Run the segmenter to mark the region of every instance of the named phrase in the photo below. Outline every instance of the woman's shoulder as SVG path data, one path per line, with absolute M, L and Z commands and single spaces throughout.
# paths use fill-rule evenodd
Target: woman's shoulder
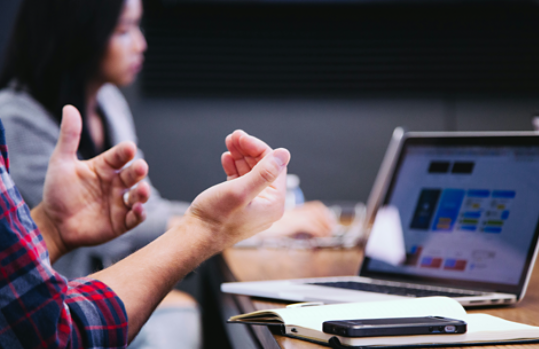
M 35 121 L 40 118 L 47 119 L 51 119 L 50 113 L 37 101 L 27 92 L 23 90 L 17 90 L 13 88 L 6 88 L 1 90 L 0 91 L 0 118 L 21 118 L 30 117 Z
M 58 133 L 59 127 L 48 111 L 26 91 L 12 88 L 0 89 L 0 118 L 7 129 L 21 126 L 26 128 L 46 130 L 53 133 Z

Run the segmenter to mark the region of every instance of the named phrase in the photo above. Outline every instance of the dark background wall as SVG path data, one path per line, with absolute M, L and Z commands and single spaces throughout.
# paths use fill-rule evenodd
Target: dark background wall
M 22 0 L 0 0 L 0 68 L 3 63 L 3 53 L 4 51 L 10 36 L 10 32 L 14 22 L 16 16 L 15 15 L 20 4 Z
M 224 137 L 238 127 L 263 139 L 275 147 L 286 147 L 293 153 L 289 172 L 299 174 L 307 199 L 363 201 L 367 198 L 393 129 L 397 126 L 403 126 L 410 130 L 531 130 L 531 118 L 539 104 L 539 98 L 463 98 L 448 100 L 441 98 L 384 97 L 330 98 L 202 98 L 143 99 L 132 105 L 138 129 L 141 148 L 145 150 L 150 167 L 150 175 L 157 187 L 169 197 L 191 199 L 203 189 L 225 179 L 219 161 L 221 152 L 225 151 Z
M 531 130 L 531 119 L 539 108 L 539 71 L 536 66 L 539 56 L 539 12 L 534 1 L 446 1 L 405 3 L 401 1 L 363 2 L 353 6 L 298 3 L 292 6 L 280 3 L 253 6 L 242 3 L 197 4 L 174 1 L 146 0 L 145 29 L 149 44 L 145 69 L 137 83 L 124 90 L 132 108 L 142 148 L 150 165 L 150 175 L 157 188 L 168 198 L 191 200 L 202 190 L 224 179 L 219 161 L 227 134 L 238 127 L 258 136 L 274 147 L 288 147 L 292 153 L 291 172 L 299 175 L 307 198 L 331 201 L 365 201 L 393 129 L 398 125 L 414 130 Z M 6 6 L 5 0 L 0 5 L 0 14 Z M 10 20 L 0 22 L 4 29 Z

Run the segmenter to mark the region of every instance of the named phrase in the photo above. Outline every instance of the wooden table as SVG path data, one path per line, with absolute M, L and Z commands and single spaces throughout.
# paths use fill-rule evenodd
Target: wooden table
M 362 253 L 360 249 L 316 249 L 312 250 L 274 249 L 258 248 L 260 249 L 229 249 L 223 253 L 221 261 L 221 273 L 224 281 L 249 281 L 326 276 L 356 275 L 362 259 Z M 227 324 L 226 328 L 232 347 L 240 349 L 254 348 L 319 349 L 327 347 L 283 336 L 276 332 L 272 333 L 266 326 L 253 326 L 234 324 Z M 494 307 L 468 310 L 469 313 L 479 312 L 494 315 L 509 320 L 539 326 L 539 268 L 535 267 L 527 293 L 523 301 L 514 306 Z M 232 315 L 265 309 L 285 307 L 287 303 L 252 297 L 223 294 L 225 309 L 222 314 L 225 318 Z M 528 344 L 526 345 L 500 346 L 484 346 L 480 348 L 503 348 L 507 349 L 524 348 L 539 348 L 539 344 Z M 247 339 L 241 336 L 251 336 Z

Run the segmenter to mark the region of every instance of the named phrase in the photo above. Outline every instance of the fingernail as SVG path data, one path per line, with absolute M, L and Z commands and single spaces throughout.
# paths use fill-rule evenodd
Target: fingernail
M 288 159 L 288 154 L 287 156 L 286 152 L 280 151 L 274 151 L 273 156 L 275 160 L 276 163 L 281 167 L 285 166 L 286 163 Z

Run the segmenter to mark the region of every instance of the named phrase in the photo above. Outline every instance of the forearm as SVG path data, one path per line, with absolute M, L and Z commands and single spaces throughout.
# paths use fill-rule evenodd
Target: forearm
M 256 233 L 266 229 L 275 221 L 282 217 L 284 208 L 286 167 L 290 159 L 290 153 L 282 148 L 267 154 L 264 158 L 255 160 L 256 164 L 251 171 L 233 179 L 234 174 L 242 174 L 233 170 L 234 160 L 230 153 L 223 156 L 224 167 L 228 168 L 227 175 L 231 180 L 212 187 L 197 196 L 190 207 L 182 222 L 142 249 L 114 265 L 91 276 L 109 285 L 122 300 L 128 316 L 129 327 L 127 336 L 131 341 L 162 298 L 172 289 L 173 285 L 206 259 L 225 248 Z M 236 132 L 237 137 L 244 137 L 244 141 L 235 147 L 256 148 L 257 140 L 241 132 Z M 228 140 L 233 141 L 233 135 Z
M 171 229 L 150 244 L 114 265 L 90 276 L 103 282 L 113 289 L 123 302 L 128 315 L 129 327 L 128 337 L 130 342 L 133 339 L 152 312 L 166 294 L 172 289 L 175 284 L 203 261 L 218 252 L 227 244 L 215 238 L 218 234 L 210 227 L 193 218 L 185 217 L 182 223 Z

